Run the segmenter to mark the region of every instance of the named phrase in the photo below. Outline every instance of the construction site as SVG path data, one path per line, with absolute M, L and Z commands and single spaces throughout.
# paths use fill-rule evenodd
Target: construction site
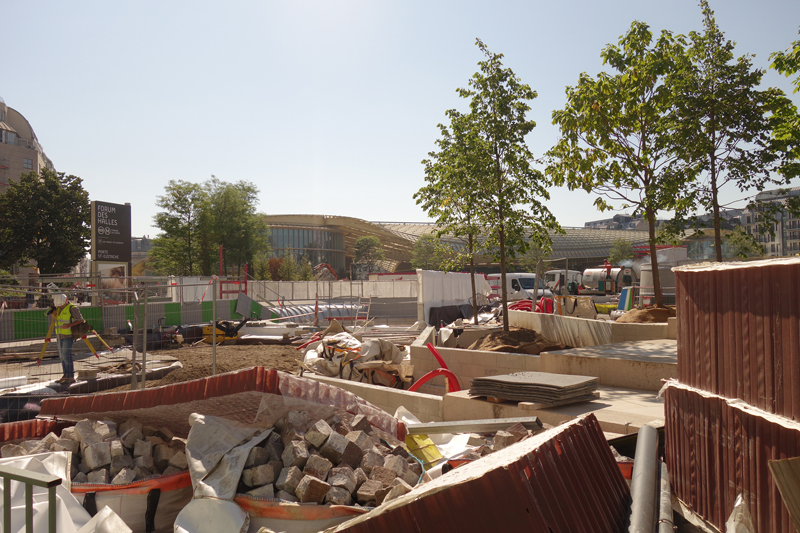
M 751 262 L 701 263 L 670 269 L 674 307 L 646 308 L 636 285 L 616 288 L 605 306 L 586 295 L 525 296 L 511 303 L 506 317 L 492 294 L 491 280 L 478 278 L 479 301 L 472 302 L 471 275 L 418 270 L 415 278 L 385 281 L 267 282 L 144 278 L 118 285 L 74 279 L 42 280 L 41 289 L 6 291 L 27 306 L 0 306 L 0 447 L 5 531 L 263 532 L 512 531 L 571 532 L 800 532 L 800 259 L 772 259 Z M 87 324 L 74 336 L 74 379 L 64 379 L 51 315 L 62 294 Z

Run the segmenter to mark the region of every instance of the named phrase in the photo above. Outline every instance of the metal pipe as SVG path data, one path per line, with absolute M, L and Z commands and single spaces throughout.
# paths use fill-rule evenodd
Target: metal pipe
M 216 325 L 217 321 L 216 306 L 217 278 L 215 276 L 213 280 L 213 285 L 214 297 L 212 300 L 212 375 L 216 375 L 216 346 L 217 342 L 216 335 Z
M 659 512 L 658 526 L 657 533 L 674 533 L 675 529 L 673 518 L 671 491 L 668 471 L 665 463 L 660 461 L 660 489 Z
M 148 333 L 148 325 L 147 321 L 148 315 L 148 295 L 147 284 L 143 282 L 144 291 L 143 312 L 143 344 L 142 355 L 141 382 L 140 387 L 143 391 L 146 387 L 146 368 Z
M 653 533 L 655 529 L 656 518 L 657 490 L 658 474 L 657 461 L 658 432 L 651 426 L 645 425 L 639 430 L 637 441 L 632 478 L 631 492 L 632 502 L 628 533 Z

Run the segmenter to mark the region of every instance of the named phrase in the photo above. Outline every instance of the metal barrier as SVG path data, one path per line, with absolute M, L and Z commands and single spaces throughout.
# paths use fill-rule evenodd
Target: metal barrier
M 56 533 L 56 487 L 61 484 L 63 480 L 57 476 L 41 474 L 7 466 L 0 466 L 0 477 L 3 477 L 4 491 L 3 512 L 4 516 L 3 529 L 4 533 L 11 533 L 11 481 L 17 481 L 25 484 L 25 521 L 27 533 L 33 533 L 33 486 L 48 488 L 48 532 Z

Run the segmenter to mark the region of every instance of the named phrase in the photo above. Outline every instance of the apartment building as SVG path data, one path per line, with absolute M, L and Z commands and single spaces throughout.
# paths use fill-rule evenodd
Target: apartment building
M 17 181 L 21 175 L 31 172 L 40 172 L 42 168 L 54 169 L 51 161 L 45 154 L 29 122 L 21 113 L 10 107 L 0 97 L 0 195 L 4 192 L 11 181 Z

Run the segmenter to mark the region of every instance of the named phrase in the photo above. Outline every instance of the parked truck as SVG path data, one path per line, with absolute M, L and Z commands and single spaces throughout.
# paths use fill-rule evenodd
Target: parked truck
M 587 269 L 583 272 L 581 293 L 587 294 L 596 293 L 601 293 L 608 294 L 619 293 L 622 288 L 638 282 L 638 278 L 633 268 L 627 267 L 611 267 L 610 269 L 606 268 L 599 268 Z
M 548 289 L 561 295 L 565 286 L 569 294 L 578 294 L 578 289 L 582 282 L 583 273 L 575 270 L 550 270 L 544 273 L 544 282 Z
M 506 273 L 506 277 L 508 297 L 508 301 L 530 299 L 534 301 L 543 296 L 552 297 L 552 293 L 546 286 L 543 280 L 539 280 L 537 284 L 536 274 L 532 273 Z M 501 273 L 489 274 L 486 277 L 494 295 L 500 298 L 502 287 Z

